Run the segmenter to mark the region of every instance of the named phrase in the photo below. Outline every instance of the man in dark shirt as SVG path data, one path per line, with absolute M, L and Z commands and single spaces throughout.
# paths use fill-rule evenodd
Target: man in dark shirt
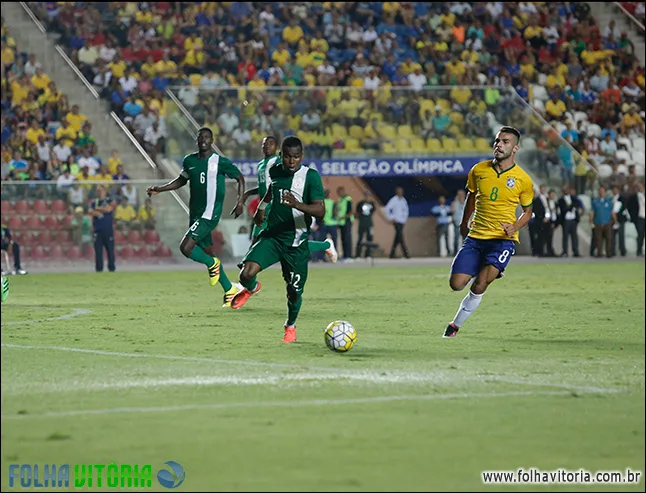
M 11 274 L 18 274 L 22 275 L 27 274 L 26 270 L 22 269 L 21 265 L 20 254 L 20 246 L 13 238 L 10 230 L 4 222 L 1 227 L 2 228 L 1 241 L 1 250 L 9 252 L 10 248 L 13 256 L 14 264 L 14 270 Z
M 108 258 L 108 270 L 113 273 L 116 269 L 115 262 L 114 237 L 114 224 L 113 213 L 116 203 L 110 199 L 107 195 L 106 189 L 102 186 L 98 186 L 98 197 L 91 202 L 90 213 L 93 219 L 93 229 L 95 256 L 95 268 L 97 272 L 103 272 L 103 249 L 105 248 Z
M 366 237 L 366 243 L 373 243 L 373 214 L 376 208 L 376 204 L 372 199 L 372 193 L 368 190 L 364 190 L 364 199 L 357 203 L 356 210 L 356 215 L 358 219 L 358 238 L 356 246 L 356 257 L 360 258 L 363 249 L 362 244 L 364 236 Z M 365 253 L 365 257 L 371 257 L 371 247 L 366 245 Z

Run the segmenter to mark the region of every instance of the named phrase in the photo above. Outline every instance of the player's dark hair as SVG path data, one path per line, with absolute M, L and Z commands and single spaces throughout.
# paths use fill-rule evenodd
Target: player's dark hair
M 277 143 L 277 138 L 273 135 L 267 135 L 266 134 L 265 139 L 270 140 L 271 140 Z
M 521 142 L 520 141 L 520 137 L 521 135 L 519 130 L 514 127 L 508 126 L 503 126 L 499 131 L 499 133 L 505 133 L 514 135 L 517 139 L 517 143 Z
M 213 132 L 210 128 L 206 127 L 201 127 L 198 131 L 198 135 L 202 132 L 204 131 L 210 133 L 210 134 L 213 139 L 214 135 Z
M 303 145 L 301 141 L 298 137 L 294 136 L 288 136 L 283 139 L 281 146 L 281 151 L 287 148 L 293 148 L 297 147 L 300 148 L 301 152 L 303 151 Z

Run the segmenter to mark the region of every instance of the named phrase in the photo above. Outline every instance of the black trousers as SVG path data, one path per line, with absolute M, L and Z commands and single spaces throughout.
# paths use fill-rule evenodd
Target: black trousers
M 637 231 L 637 254 L 642 255 L 643 253 L 645 237 L 645 219 L 638 217 L 635 222 L 635 226 Z
M 339 226 L 339 230 L 341 237 L 341 242 L 343 250 L 343 259 L 352 258 L 352 222 L 346 220 L 345 224 Z
M 13 257 L 14 265 L 16 271 L 21 270 L 20 247 L 18 243 L 14 241 L 12 245 L 12 253 Z M 3 241 L 1 247 L 2 250 L 8 251 L 9 243 Z
M 574 256 L 579 256 L 579 250 L 577 229 L 578 223 L 574 220 L 564 220 L 562 227 L 562 253 L 568 254 L 568 248 L 569 238 L 572 242 L 572 251 Z
M 409 258 L 408 250 L 405 244 L 404 236 L 403 232 L 404 224 L 394 222 L 395 236 L 392 247 L 390 253 L 390 259 L 395 257 L 396 246 L 400 245 L 404 255 L 404 257 Z
M 114 233 L 111 229 L 110 231 L 94 231 L 94 238 L 95 262 L 95 269 L 98 273 L 103 271 L 103 250 L 107 251 L 108 263 L 108 270 L 113 273 L 116 269 L 115 262 Z
M 372 243 L 373 241 L 373 227 L 371 223 L 362 223 L 360 220 L 358 227 L 358 237 L 356 247 L 356 258 L 361 257 L 362 252 L 363 248 L 360 244 L 364 241 L 363 239 L 365 235 L 366 239 L 365 242 Z M 365 256 L 370 258 L 371 254 L 371 247 L 365 247 Z

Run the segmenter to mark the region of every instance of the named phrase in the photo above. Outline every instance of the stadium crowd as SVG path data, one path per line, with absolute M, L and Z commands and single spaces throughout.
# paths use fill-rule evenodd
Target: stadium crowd
M 644 67 L 638 62 L 631 39 L 612 22 L 600 27 L 584 2 L 417 2 L 265 2 L 36 2 L 28 4 L 51 31 L 57 32 L 73 61 L 152 153 L 165 151 L 167 102 L 163 92 L 170 87 L 198 122 L 212 128 L 223 151 L 240 158 L 256 158 L 260 140 L 269 132 L 279 137 L 295 133 L 307 144 L 310 154 L 327 157 L 360 154 L 489 153 L 491 132 L 503 122 L 520 128 L 537 169 L 545 177 L 560 173 L 564 185 L 572 183 L 578 192 L 595 194 L 598 183 L 628 187 L 644 179 Z M 25 177 L 57 178 L 61 161 L 53 148 L 46 165 L 39 157 L 40 130 L 57 145 L 68 143 L 70 166 L 95 158 L 87 173 L 115 177 L 114 160 L 104 167 L 91 138 L 91 127 L 78 108 L 67 108 L 66 100 L 29 55 L 18 53 L 3 23 L 3 103 L 3 169 L 12 169 L 7 178 Z M 634 15 L 643 15 L 643 3 L 623 2 Z M 544 120 L 526 110 L 530 104 Z M 72 127 L 77 137 L 64 138 Z M 329 86 L 329 90 L 310 90 L 315 86 Z M 81 166 L 71 169 L 74 176 Z
M 481 152 L 488 148 L 491 131 L 501 121 L 516 123 L 537 144 L 537 165 L 545 175 L 562 172 L 564 180 L 599 174 L 604 178 L 618 174 L 643 176 L 643 147 L 644 69 L 634 55 L 634 46 L 625 32 L 618 31 L 613 20 L 608 26 L 598 26 L 585 2 L 457 2 L 445 3 L 379 2 L 263 3 L 241 2 L 151 2 L 67 3 L 43 2 L 36 4 L 42 18 L 58 33 L 83 72 L 128 122 L 142 112 L 165 117 L 164 89 L 171 87 L 198 122 L 213 128 L 225 149 L 245 158 L 253 156 L 263 135 L 270 132 L 280 136 L 297 133 L 317 156 L 332 156 L 375 150 L 382 154 L 409 152 Z M 518 97 L 532 105 L 552 126 L 528 115 Z M 311 86 L 336 86 L 332 91 L 309 91 Z M 580 180 L 589 192 L 594 180 Z M 553 129 L 569 143 L 553 137 Z M 480 89 L 458 87 L 463 85 L 487 87 Z M 291 91 L 272 91 L 287 86 Z

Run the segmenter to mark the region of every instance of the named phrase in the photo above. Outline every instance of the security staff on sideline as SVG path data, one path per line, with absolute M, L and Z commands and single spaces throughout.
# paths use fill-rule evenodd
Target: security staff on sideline
M 115 262 L 114 235 L 114 223 L 113 212 L 117 204 L 108 197 L 104 186 L 98 185 L 98 197 L 91 202 L 90 214 L 93 218 L 93 227 L 95 258 L 95 268 L 97 272 L 103 272 L 103 249 L 105 248 L 108 258 L 108 270 L 113 273 L 116 269 Z
M 343 186 L 337 188 L 337 193 L 338 197 L 336 205 L 337 205 L 337 222 L 339 229 L 343 251 L 343 259 L 346 260 L 353 258 L 352 251 L 353 246 L 352 237 L 352 226 L 354 219 L 352 199 L 346 192 Z

